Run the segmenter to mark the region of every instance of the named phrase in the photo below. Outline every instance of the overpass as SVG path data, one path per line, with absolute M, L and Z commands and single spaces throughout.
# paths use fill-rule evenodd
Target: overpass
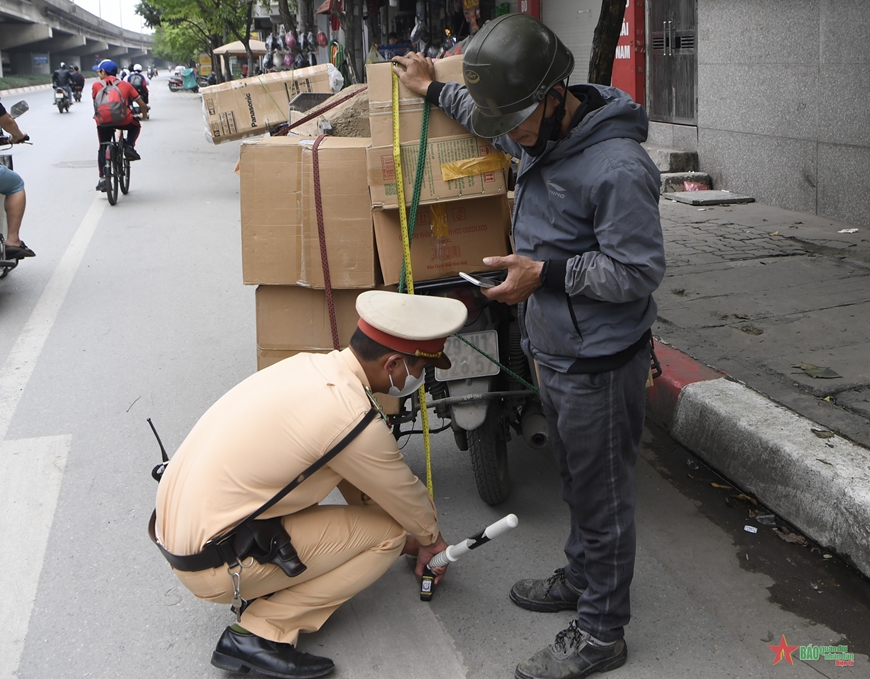
M 0 77 L 6 74 L 49 74 L 59 67 L 61 61 L 77 65 L 87 74 L 99 59 L 109 58 L 124 66 L 137 62 L 149 65 L 152 61 L 153 36 L 123 29 L 84 10 L 69 0 L 0 0 Z

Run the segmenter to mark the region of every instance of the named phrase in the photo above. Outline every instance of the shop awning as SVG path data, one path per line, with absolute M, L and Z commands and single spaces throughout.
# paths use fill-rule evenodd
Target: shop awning
M 214 54 L 221 55 L 226 54 L 244 56 L 246 53 L 243 43 L 239 40 L 231 43 L 220 46 L 214 50 Z M 255 55 L 266 55 L 268 51 L 264 42 L 252 39 L 249 42 L 252 54 Z

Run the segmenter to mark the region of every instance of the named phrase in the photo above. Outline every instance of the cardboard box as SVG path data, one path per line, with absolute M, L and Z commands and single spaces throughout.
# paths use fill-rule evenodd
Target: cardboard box
M 326 137 L 318 149 L 318 154 L 322 212 L 331 285 L 335 288 L 372 288 L 378 282 L 369 190 L 365 169 L 366 149 L 370 144 L 370 139 Z M 303 221 L 302 266 L 299 285 L 322 289 L 325 285 L 319 235 L 315 194 L 312 142 L 303 142 L 302 215 Z
M 261 286 L 255 292 L 257 347 L 264 350 L 299 351 L 330 351 L 334 349 L 330 320 L 325 291 L 295 286 Z M 360 290 L 333 290 L 333 300 L 336 316 L 340 348 L 346 348 L 359 320 L 355 305 Z
M 269 73 L 211 86 L 201 89 L 206 137 L 215 144 L 265 133 L 280 123 L 289 121 L 289 102 L 298 94 L 304 92 L 331 93 L 327 64 L 307 68 Z
M 376 147 L 393 146 L 392 121 L 392 63 L 367 64 L 367 75 L 372 145 Z M 400 143 L 419 142 L 421 133 L 424 99 L 411 92 L 399 82 L 400 130 Z M 467 129 L 451 119 L 437 107 L 431 105 L 430 112 L 428 134 L 429 139 L 469 134 Z M 436 79 L 442 82 L 453 82 L 464 83 L 462 68 L 462 54 L 444 59 L 434 60 Z
M 420 204 L 492 195 L 505 194 L 507 190 L 506 168 L 510 166 L 508 156 L 495 149 L 488 140 L 468 135 L 430 140 L 427 145 L 420 199 Z M 373 207 L 398 208 L 398 201 L 395 166 L 392 147 L 369 148 L 367 152 L 367 169 Z M 402 144 L 402 162 L 405 203 L 409 207 L 412 201 L 419 151 L 419 143 Z M 445 180 L 443 168 L 452 169 L 455 174 L 464 175 L 452 180 Z
M 302 275 L 302 148 L 299 144 L 304 139 L 287 137 L 268 137 L 260 140 L 245 142 L 240 145 L 240 194 L 243 280 L 245 284 L 296 285 Z
M 475 272 L 492 270 L 481 262 L 485 256 L 503 256 L 509 254 L 510 215 L 506 195 L 495 196 L 420 207 L 411 245 L 412 272 L 415 281 L 429 280 L 457 275 L 460 271 Z M 401 228 L 398 210 L 373 209 L 373 218 L 379 259 L 384 282 L 390 284 L 398 283 L 402 265 L 402 251 Z M 445 227 L 433 227 L 432 210 L 446 213 L 446 235 L 435 236 Z

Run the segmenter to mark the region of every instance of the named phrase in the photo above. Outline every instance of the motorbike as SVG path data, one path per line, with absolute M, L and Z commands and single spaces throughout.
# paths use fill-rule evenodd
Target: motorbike
M 480 288 L 498 284 L 506 272 L 475 275 L 478 282 L 473 283 L 460 277 L 415 283 L 415 294 L 448 296 L 462 301 L 468 310 L 468 322 L 457 337 L 449 338 L 444 350 L 453 365 L 447 370 L 426 367 L 427 409 L 434 409 L 435 416 L 450 423 L 429 431 L 433 433 L 451 428 L 458 449 L 469 453 L 478 494 L 488 505 L 497 505 L 508 497 L 510 486 L 507 445 L 513 435 L 519 436 L 533 449 L 543 448 L 549 442 L 549 429 L 537 391 L 535 370 L 522 350 L 517 307 L 490 300 L 480 292 Z M 412 428 L 421 410 L 417 393 L 400 401 L 399 413 L 389 417 L 394 436 L 423 432 Z M 489 356 L 484 355 L 460 338 L 461 336 Z
M 70 97 L 66 90 L 60 87 L 55 87 L 55 103 L 60 113 L 68 112 L 71 104 Z
M 0 279 L 5 278 L 12 269 L 16 268 L 20 260 L 7 258 L 6 249 L 6 241 L 8 233 L 8 227 L 5 210 L 0 209 Z M 21 101 L 12 106 L 8 112 L 15 119 L 30 109 L 26 101 Z M 0 133 L 0 151 L 6 151 L 11 149 L 12 143 L 11 138 Z M 5 153 L 0 153 L 0 163 L 11 170 L 13 169 L 12 156 Z M 29 136 L 26 136 L 22 143 L 29 141 Z
M 133 100 L 131 107 L 131 111 L 133 115 L 138 117 L 141 113 L 141 109 L 137 101 Z M 150 113 L 151 108 L 150 104 L 146 104 L 146 108 Z
M 170 91 L 174 92 L 183 91 L 187 91 L 198 92 L 200 87 L 207 87 L 209 83 L 207 78 L 203 76 L 196 76 L 194 69 L 183 69 L 180 74 L 173 74 L 169 76 L 168 84 Z
M 80 103 L 81 101 L 83 86 L 79 85 L 72 85 L 73 95 L 75 103 Z

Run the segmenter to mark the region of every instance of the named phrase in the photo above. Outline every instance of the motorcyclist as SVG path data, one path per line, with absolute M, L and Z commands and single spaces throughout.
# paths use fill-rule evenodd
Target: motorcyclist
M 149 82 L 145 75 L 142 74 L 142 66 L 139 64 L 135 64 L 131 72 L 126 79 L 137 91 L 147 105 L 149 101 L 149 95 L 148 86 Z
M 20 229 L 26 206 L 26 197 L 23 181 L 19 175 L 5 166 L 0 164 L 0 195 L 4 196 L 4 209 L 6 214 L 7 224 L 6 255 L 9 260 L 36 256 L 35 252 L 24 243 L 20 236 Z M 0 127 L 9 134 L 12 144 L 25 142 L 29 136 L 19 128 L 15 120 L 0 102 Z
M 85 81 L 84 76 L 80 73 L 78 65 L 73 65 L 73 71 L 69 75 L 72 87 L 77 91 L 82 91 L 84 87 Z
M 71 79 L 71 73 L 68 66 L 65 62 L 61 62 L 59 68 L 53 73 L 52 80 L 53 87 L 63 89 L 67 94 L 70 100 L 72 101 Z

